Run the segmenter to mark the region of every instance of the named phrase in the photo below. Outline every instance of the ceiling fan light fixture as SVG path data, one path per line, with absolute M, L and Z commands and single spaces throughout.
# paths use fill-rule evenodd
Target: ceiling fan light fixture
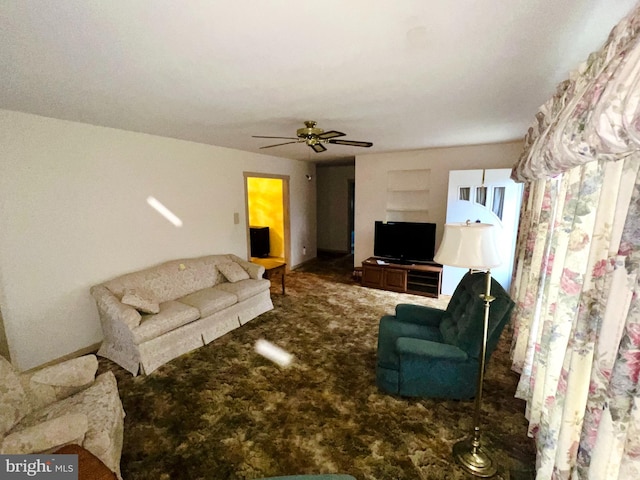
M 297 130 L 297 136 L 300 138 L 305 138 L 310 139 L 308 138 L 316 137 L 324 132 L 324 130 L 320 128 L 316 128 L 317 122 L 313 121 L 304 121 L 305 128 L 301 128 Z

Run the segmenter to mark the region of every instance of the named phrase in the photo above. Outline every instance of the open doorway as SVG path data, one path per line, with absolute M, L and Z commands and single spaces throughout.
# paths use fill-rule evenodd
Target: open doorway
M 285 263 L 289 269 L 290 236 L 289 213 L 289 176 L 283 176 L 249 172 L 245 172 L 245 189 L 248 249 L 248 257 L 254 259 L 269 259 Z

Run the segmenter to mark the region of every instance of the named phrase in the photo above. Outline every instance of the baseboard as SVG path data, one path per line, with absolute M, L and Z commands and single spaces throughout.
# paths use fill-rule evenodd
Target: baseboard
M 31 372 L 42 368 L 61 363 L 70 359 L 80 357 L 89 354 L 97 352 L 101 344 L 101 342 L 94 344 L 89 346 L 55 359 L 33 368 L 26 370 L 25 373 Z
M 294 270 L 303 266 L 308 263 L 309 263 L 317 259 L 317 257 L 313 257 L 295 265 L 296 266 L 291 266 L 291 270 Z

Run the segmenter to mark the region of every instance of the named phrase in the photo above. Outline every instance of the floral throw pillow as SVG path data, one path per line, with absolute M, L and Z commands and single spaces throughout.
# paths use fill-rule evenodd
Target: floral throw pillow
M 123 304 L 129 305 L 144 313 L 153 314 L 159 313 L 159 304 L 154 300 L 149 292 L 141 289 L 125 289 L 124 294 L 121 300 Z
M 230 262 L 228 263 L 223 263 L 218 265 L 218 269 L 228 281 L 232 283 L 246 279 L 250 278 L 249 274 L 238 264 L 234 262 Z

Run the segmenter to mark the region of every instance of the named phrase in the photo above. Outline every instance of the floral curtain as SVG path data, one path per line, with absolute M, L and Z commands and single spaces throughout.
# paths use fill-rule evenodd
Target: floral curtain
M 542 106 L 525 139 L 525 151 L 513 170 L 513 179 L 526 182 L 512 294 L 516 302 L 514 317 L 515 333 L 512 349 L 513 368 L 521 374 L 516 396 L 526 400 L 530 435 L 535 438 L 537 449 L 537 479 L 640 479 L 640 230 L 640 12 L 640 4 L 612 32 L 603 49 L 591 55 L 586 63 L 557 89 L 556 95 Z

